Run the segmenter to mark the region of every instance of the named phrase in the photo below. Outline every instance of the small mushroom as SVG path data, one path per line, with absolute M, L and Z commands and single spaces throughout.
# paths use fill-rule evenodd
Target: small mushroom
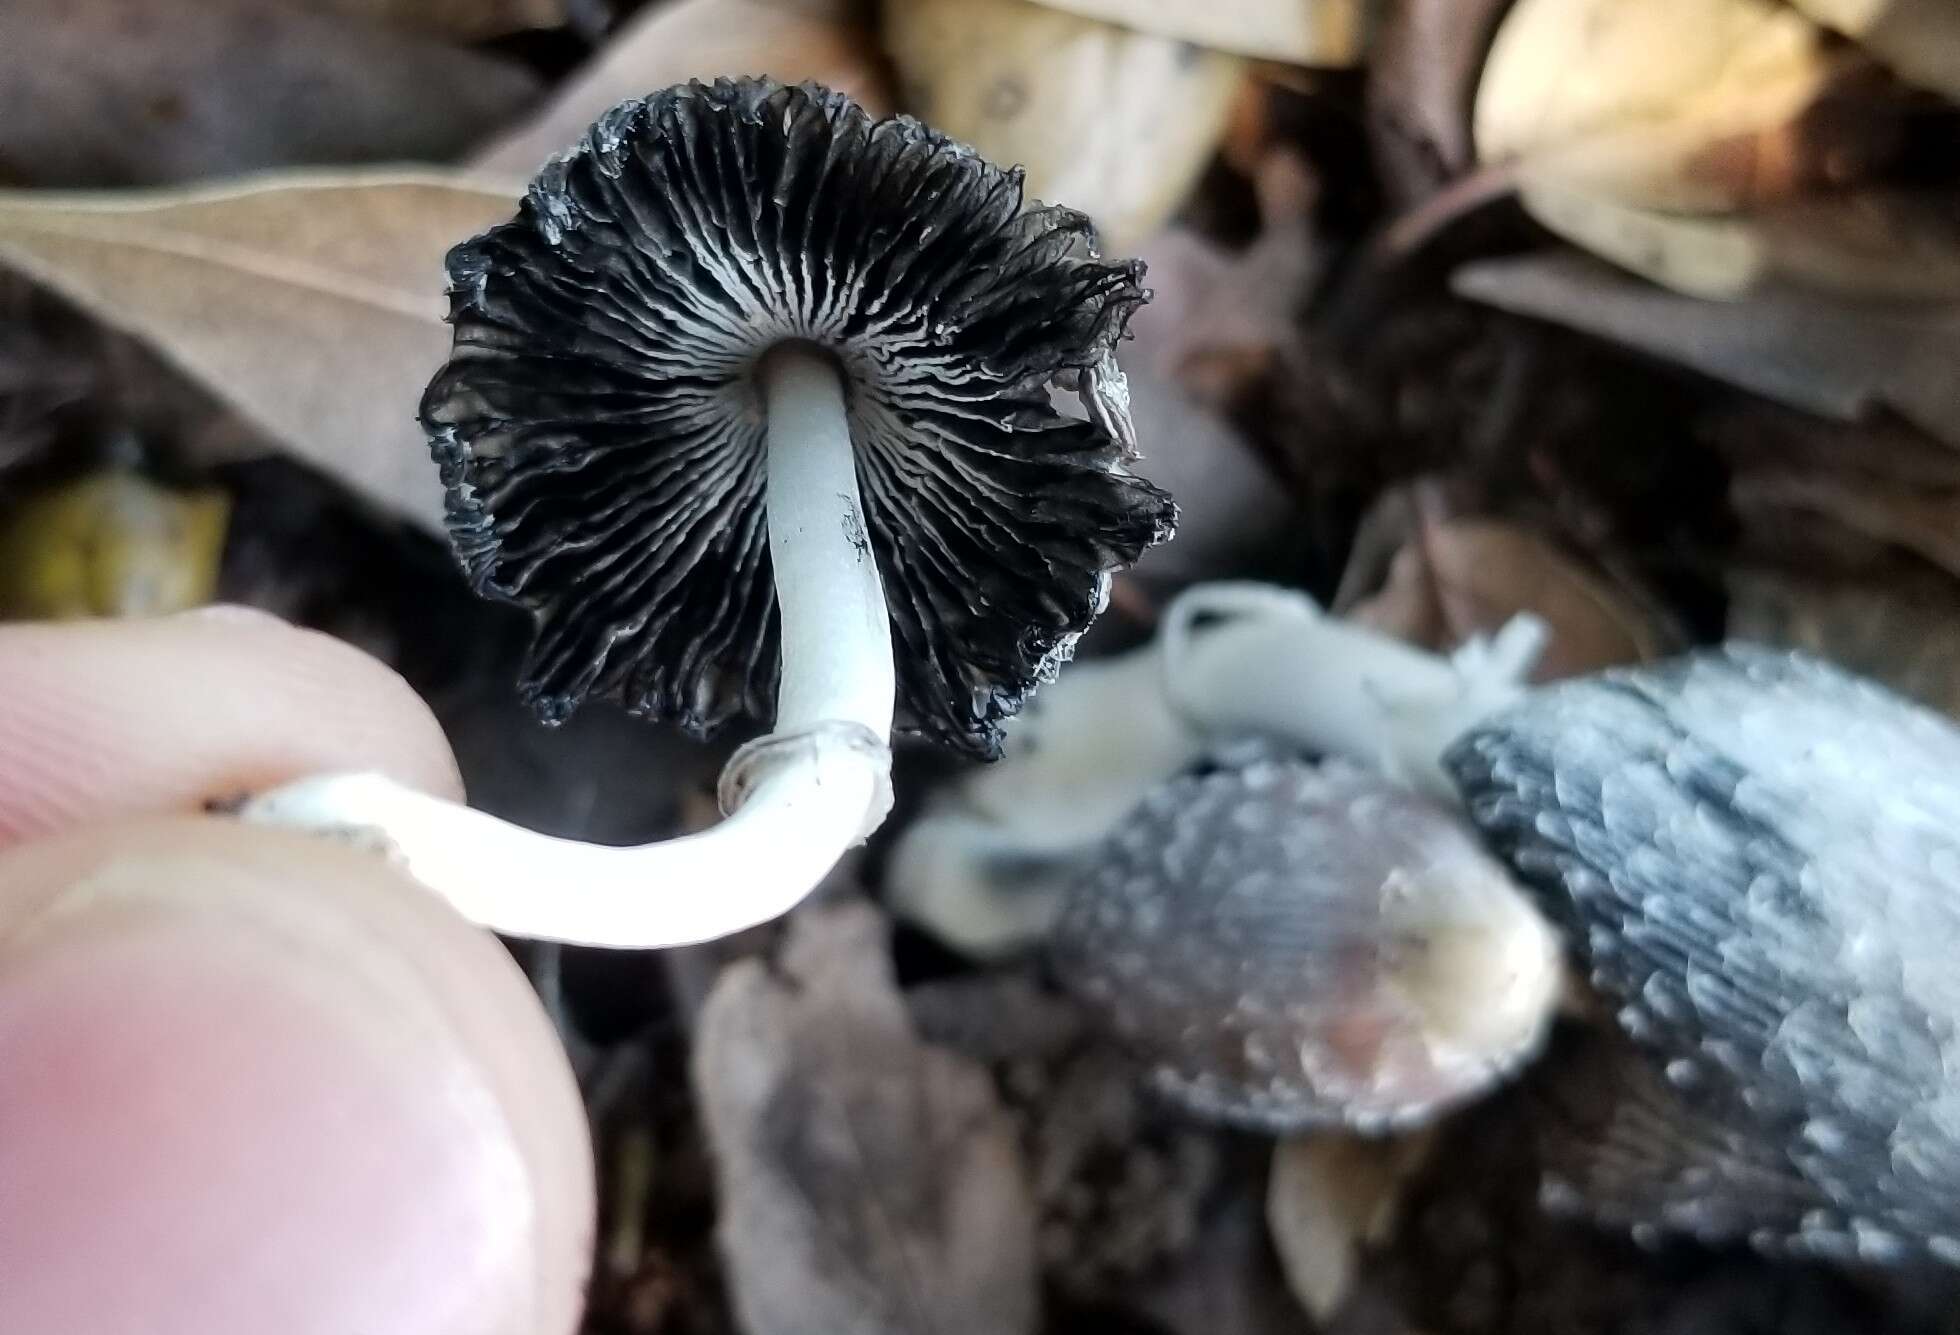
M 1378 1132 L 1425 1121 L 1477 1094 L 1538 1049 L 1560 989 L 1557 939 L 1520 888 L 1449 809 L 1347 763 L 1264 760 L 1239 768 L 1178 778 L 1155 790 L 1111 835 L 1096 863 L 1072 888 L 1050 943 L 1057 971 L 1147 1063 L 1155 1086 L 1200 1114 L 1275 1132 L 1334 1126 Z
M 1345 757 L 1448 801 L 1455 795 L 1439 764 L 1442 751 L 1467 725 L 1518 698 L 1544 644 L 1545 628 L 1532 617 L 1517 617 L 1489 640 L 1473 639 L 1449 659 L 1406 645 L 1376 630 L 1327 615 L 1306 595 L 1272 585 L 1221 582 L 1193 585 L 1167 607 L 1156 643 L 1120 657 L 1072 664 L 1006 731 L 1003 760 L 953 786 L 899 836 L 886 869 L 885 894 L 895 910 L 961 950 L 985 959 L 1011 954 L 1039 940 L 1057 913 L 1065 887 L 1111 829 L 1146 793 L 1220 744 L 1251 735 L 1317 754 Z
M 722 781 L 725 823 L 696 836 L 625 851 L 549 839 L 364 774 L 311 780 L 255 799 L 246 815 L 282 825 L 378 831 L 416 876 L 480 922 L 510 934 L 633 948 L 709 939 L 770 919 L 795 904 L 887 810 L 895 695 L 898 726 L 982 758 L 998 751 L 1000 723 L 1062 662 L 1106 601 L 1112 574 L 1171 532 L 1170 499 L 1126 470 L 1134 445 L 1113 348 L 1143 298 L 1140 263 L 1099 260 L 1089 220 L 1067 209 L 1023 206 L 1021 179 L 905 116 L 878 122 L 843 96 L 814 86 L 725 80 L 677 87 L 617 107 L 535 180 L 517 216 L 449 254 L 454 355 L 430 385 L 421 409 L 447 493 L 450 536 L 477 591 L 527 608 L 538 628 L 522 689 L 548 722 L 599 695 L 702 736 L 745 716 L 774 722 L 775 731 L 738 751 Z M 1065 417 L 1049 404 L 1051 383 L 1080 392 L 1088 420 Z
M 1745 1238 L 1764 1250 L 1883 1261 L 1917 1253 L 1960 1265 L 1960 727 L 1877 686 L 1805 655 L 1736 645 L 1647 668 L 1619 670 L 1542 689 L 1468 735 L 1447 756 L 1476 822 L 1561 925 L 1584 974 L 1609 1007 L 1637 1062 L 1602 1066 L 1626 1094 L 1556 1166 L 1549 1203 L 1638 1229 L 1686 1231 L 1707 1239 Z

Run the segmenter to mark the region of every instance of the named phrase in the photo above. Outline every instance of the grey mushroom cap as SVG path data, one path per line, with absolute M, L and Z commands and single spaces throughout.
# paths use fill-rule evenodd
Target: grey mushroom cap
M 1614 1190 L 1595 1177 L 1594 1213 L 1817 1254 L 1884 1258 L 1914 1251 L 1960 1264 L 1960 727 L 1875 685 L 1801 654 L 1737 646 L 1542 689 L 1457 743 L 1446 759 L 1476 822 L 1562 926 L 1583 972 L 1680 1107 L 1682 1153 L 1702 1160 L 1667 1192 Z
M 516 217 L 449 253 L 454 355 L 428 388 L 421 411 L 447 491 L 450 537 L 478 591 L 529 608 L 537 627 L 522 689 L 548 721 L 599 695 L 703 735 L 738 717 L 771 719 L 781 663 L 764 498 L 766 423 L 753 369 L 772 346 L 801 341 L 829 350 L 841 373 L 868 533 L 890 604 L 901 727 L 982 756 L 997 751 L 999 724 L 1063 658 L 1106 602 L 1111 575 L 1170 534 L 1175 512 L 1167 496 L 1126 471 L 1131 442 L 1113 350 L 1144 293 L 1139 262 L 1103 262 L 1088 219 L 1068 209 L 1024 206 L 1021 178 L 905 116 L 877 122 L 845 96 L 817 87 L 725 80 L 672 88 L 616 108 L 534 181 Z M 1085 422 L 1055 411 L 1048 390 L 1056 384 L 1080 390 L 1091 410 Z
M 1121 823 L 1070 892 L 1050 942 L 1055 971 L 1144 1062 L 1160 1091 L 1200 1115 L 1267 1131 L 1337 1126 L 1377 1131 L 1418 1123 L 1481 1092 L 1537 1050 L 1556 998 L 1560 977 L 1556 936 L 1458 816 L 1418 795 L 1348 764 L 1268 760 L 1172 780 L 1154 791 Z

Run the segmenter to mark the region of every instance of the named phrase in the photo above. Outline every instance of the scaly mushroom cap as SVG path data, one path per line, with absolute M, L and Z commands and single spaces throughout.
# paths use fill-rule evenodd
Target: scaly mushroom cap
M 454 356 L 429 387 L 421 411 L 447 491 L 450 535 L 479 592 L 527 606 L 538 623 L 523 690 L 544 718 L 555 721 L 595 694 L 703 735 L 739 715 L 770 719 L 781 660 L 764 511 L 765 421 L 753 367 L 771 346 L 794 339 L 820 344 L 839 359 L 871 541 L 891 606 L 901 726 L 975 753 L 994 754 L 1000 721 L 1062 660 L 1105 602 L 1111 574 L 1169 535 L 1175 512 L 1166 495 L 1124 471 L 1128 426 L 1112 350 L 1143 293 L 1140 262 L 1101 263 L 1088 219 L 1064 208 L 1023 208 L 1021 179 L 905 116 L 877 122 L 843 96 L 817 87 L 728 80 L 676 87 L 616 108 L 534 181 L 517 217 L 449 253 Z M 1076 421 L 1052 409 L 1050 384 L 1084 389 L 1094 421 Z
M 1154 1084 L 1200 1114 L 1273 1131 L 1335 1124 L 1373 1130 L 1418 1122 L 1481 1091 L 1538 1047 L 1555 1001 L 1560 975 L 1556 937 L 1461 819 L 1427 799 L 1347 764 L 1265 760 L 1241 768 L 1178 778 L 1156 789 L 1115 831 L 1090 869 L 1072 889 L 1052 938 L 1056 970 L 1149 1065 Z
M 1803 655 L 1738 646 L 1545 688 L 1461 741 L 1446 758 L 1477 822 L 1562 923 L 1592 982 L 1697 1121 L 1700 1169 L 1682 1179 L 1707 1198 L 1648 1220 L 1813 1252 L 1877 1257 L 1921 1247 L 1960 1264 L 1960 728 L 1878 687 Z M 1638 1201 L 1596 1201 L 1605 1217 L 1641 1215 Z M 1750 1152 L 1716 1153 L 1724 1137 L 1746 1136 Z M 1785 1178 L 1773 1192 L 1760 1184 L 1770 1167 Z

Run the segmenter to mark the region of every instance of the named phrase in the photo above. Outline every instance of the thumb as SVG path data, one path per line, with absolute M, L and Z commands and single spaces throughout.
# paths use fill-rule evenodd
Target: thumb
M 0 855 L 0 1331 L 149 1335 L 562 1335 L 576 1324 L 590 1241 L 593 1190 L 585 1120 L 564 1056 L 523 977 L 500 947 L 373 857 L 309 838 L 184 817 L 122 825 L 23 844 Z

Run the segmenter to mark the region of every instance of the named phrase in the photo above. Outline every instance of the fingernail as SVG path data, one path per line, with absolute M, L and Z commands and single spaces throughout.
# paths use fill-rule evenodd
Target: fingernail
M 41 913 L 0 942 L 0 1330 L 226 1335 L 492 1331 L 527 1305 L 534 1206 L 523 1160 L 492 1089 L 445 1035 L 440 1015 L 417 999 L 413 977 L 368 978 L 300 921 L 260 907 L 236 908 L 223 865 L 181 857 L 113 862 L 53 897 Z

